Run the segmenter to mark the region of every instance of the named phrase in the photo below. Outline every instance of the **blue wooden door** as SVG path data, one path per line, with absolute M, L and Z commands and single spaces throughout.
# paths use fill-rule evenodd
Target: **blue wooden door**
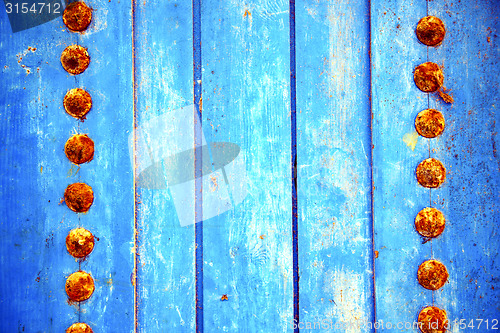
M 421 310 L 431 306 L 446 312 L 450 332 L 487 332 L 499 329 L 499 174 L 497 108 L 500 103 L 498 4 L 494 1 L 362 1 L 304 0 L 299 1 L 161 0 L 141 1 L 87 0 L 92 15 L 91 24 L 80 32 L 70 31 L 61 18 L 66 4 L 50 0 L 4 1 L 5 9 L 0 11 L 0 141 L 1 240 L 0 245 L 0 332 L 64 332 L 75 323 L 85 323 L 95 332 L 278 332 L 307 331 L 338 332 L 416 332 Z M 69 162 L 64 145 L 74 134 L 85 134 L 94 141 L 95 154 L 87 164 Z M 429 61 L 437 64 L 444 78 L 439 92 L 422 92 L 413 81 L 416 67 Z M 438 46 L 422 44 L 415 33 L 419 20 L 432 15 L 443 21 L 447 34 Z M 415 217 L 427 207 L 440 211 L 447 224 L 438 237 L 423 237 L 415 228 Z M 418 113 L 433 108 L 443 115 L 445 129 L 438 137 L 426 138 L 414 128 Z M 80 45 L 87 50 L 91 62 L 82 74 L 69 74 L 60 62 L 62 53 L 70 45 Z M 417 166 L 431 157 L 446 167 L 444 183 L 426 188 L 416 179 Z M 83 120 L 67 114 L 64 102 L 67 92 L 78 87 L 91 95 L 92 107 Z M 68 253 L 67 236 L 78 227 L 90 231 L 94 238 L 92 253 L 77 259 Z M 88 212 L 73 212 L 66 188 L 78 182 L 91 186 L 94 198 Z M 69 300 L 68 282 L 76 271 L 92 276 L 93 290 L 84 301 Z M 446 282 L 434 291 L 424 287 L 430 278 L 419 266 L 431 259 L 446 267 Z M 432 171 L 421 174 L 434 179 Z

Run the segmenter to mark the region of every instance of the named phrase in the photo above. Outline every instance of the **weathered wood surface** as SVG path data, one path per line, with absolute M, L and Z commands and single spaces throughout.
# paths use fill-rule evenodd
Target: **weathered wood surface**
M 370 117 L 369 7 L 367 3 L 361 4 L 333 1 L 298 1 L 296 9 L 297 49 L 297 138 L 299 229 L 300 317 L 301 327 L 306 328 L 309 323 L 321 323 L 325 331 L 352 332 L 367 332 L 369 329 L 334 327 L 336 323 L 354 324 L 373 321 L 373 257 L 372 242 Z
M 129 17 L 121 13 L 130 13 L 130 4 L 95 0 L 87 2 L 94 8 L 94 21 L 83 35 L 68 32 L 60 18 L 34 28 L 13 34 L 4 10 L 0 13 L 2 84 L 0 113 L 2 121 L 0 128 L 2 140 L 1 161 L 2 230 L 0 271 L 2 275 L 0 288 L 2 332 L 62 332 L 74 322 L 85 321 L 95 328 L 108 328 L 119 327 L 126 332 L 133 329 L 134 299 L 130 276 L 133 269 L 133 177 L 128 155 L 127 136 L 132 127 L 131 47 L 131 29 Z M 65 239 L 68 231 L 79 226 L 87 228 L 99 238 L 92 253 L 80 267 L 93 275 L 96 288 L 93 297 L 79 306 L 68 304 L 64 288 L 66 277 L 79 269 L 79 264 L 66 252 Z M 68 161 L 64 153 L 64 144 L 71 135 L 78 132 L 87 134 L 96 142 L 96 152 L 93 160 L 79 168 Z M 66 186 L 77 181 L 87 182 L 95 191 L 95 202 L 87 214 L 76 214 L 61 203 Z M 89 91 L 93 99 L 93 106 L 85 122 L 81 123 L 65 113 L 62 102 L 66 91 L 75 87 L 82 87 Z M 91 63 L 87 71 L 78 76 L 71 76 L 62 68 L 59 57 L 66 46 L 77 43 L 86 47 L 91 57 Z
M 310 324 L 325 323 L 319 332 L 372 332 L 373 328 L 334 328 L 335 323 L 363 324 L 377 320 L 393 324 L 415 321 L 421 308 L 433 304 L 446 310 L 451 320 L 489 319 L 490 330 L 453 327 L 453 332 L 491 331 L 492 320 L 500 318 L 498 304 L 499 200 L 498 117 L 499 91 L 498 5 L 493 1 L 417 1 L 385 0 L 367 3 L 325 1 L 255 1 L 204 0 L 192 2 L 88 0 L 95 17 L 90 29 L 81 35 L 67 32 L 60 18 L 27 30 L 12 33 L 5 11 L 0 12 L 0 143 L 1 240 L 0 245 L 0 327 L 2 332 L 62 332 L 73 322 L 86 321 L 98 332 L 228 331 L 233 332 L 293 332 L 294 305 L 303 330 Z M 182 160 L 168 159 L 168 152 L 202 143 L 226 143 L 203 152 L 203 172 L 212 173 L 203 179 L 202 195 L 195 194 L 195 183 L 173 185 L 170 167 Z M 445 84 L 456 100 L 452 105 L 418 90 L 413 81 L 413 68 L 428 59 L 444 66 Z M 415 214 L 428 205 L 441 209 L 448 223 L 442 236 L 424 244 L 414 228 Z M 79 306 L 68 304 L 64 289 L 65 277 L 80 268 L 91 273 L 97 286 L 93 297 Z M 67 253 L 64 243 L 69 229 L 85 226 L 99 238 L 93 253 L 80 265 Z M 430 257 L 444 262 L 450 274 L 449 283 L 435 293 L 422 288 L 415 279 L 418 265 Z M 78 168 L 65 159 L 64 142 L 75 132 L 87 133 L 96 142 L 95 160 Z M 87 214 L 75 214 L 60 202 L 67 184 L 84 181 L 94 188 L 95 203 Z M 416 136 L 414 125 L 415 114 L 429 106 L 441 110 L 446 118 L 446 131 L 434 140 Z M 95 105 L 82 124 L 65 113 L 61 102 L 66 90 L 82 86 L 91 93 Z M 442 161 L 448 171 L 446 182 L 439 189 L 425 189 L 416 182 L 415 167 L 429 155 Z M 433 49 L 418 42 L 414 30 L 419 19 L 429 14 L 442 18 L 448 30 L 443 44 Z M 78 76 L 69 76 L 58 61 L 64 47 L 76 43 L 88 48 L 92 60 L 88 71 Z M 299 297 L 294 296 L 293 180 L 291 155 L 297 154 L 297 205 Z M 235 153 L 227 142 L 240 146 L 236 163 L 220 166 L 218 151 Z M 204 216 L 216 215 L 195 226 L 193 204 L 202 198 Z M 201 128 L 196 128 L 195 91 L 201 99 Z M 296 86 L 289 79 L 295 58 Z M 393 327 L 388 332 L 412 331 Z M 295 39 L 289 34 L 295 22 Z
M 497 37 L 499 8 L 494 1 L 478 4 L 472 1 L 451 2 L 429 1 L 383 1 L 371 6 L 372 40 L 373 144 L 375 249 L 378 253 L 375 266 L 376 304 L 376 317 L 393 323 L 415 321 L 421 308 L 434 305 L 446 310 L 451 321 L 464 319 L 468 326 L 471 319 L 489 320 L 489 330 L 482 323 L 481 331 L 492 331 L 492 320 L 498 320 L 500 313 L 498 306 L 498 221 L 499 172 L 496 145 L 498 141 L 496 126 L 498 119 L 496 108 L 498 101 L 498 56 Z M 435 93 L 428 96 L 417 89 L 413 81 L 413 68 L 427 60 L 443 66 L 445 87 L 452 89 L 454 104 L 445 104 Z M 424 244 L 414 228 L 414 218 L 421 209 L 430 206 L 442 210 L 446 219 L 446 228 L 441 236 Z M 421 287 L 416 280 L 418 265 L 430 258 L 435 258 L 445 264 L 450 275 L 448 283 L 440 290 L 432 292 Z M 419 162 L 429 157 L 440 159 L 447 169 L 447 181 L 438 189 L 425 189 L 416 183 L 415 169 Z M 419 19 L 427 15 L 439 16 L 446 24 L 447 34 L 441 46 L 428 48 L 417 40 L 414 30 Z M 445 117 L 446 127 L 442 135 L 434 140 L 415 136 L 414 120 L 418 112 L 429 107 L 440 110 Z M 475 332 L 479 321 L 474 321 L 475 328 L 452 326 L 452 332 Z

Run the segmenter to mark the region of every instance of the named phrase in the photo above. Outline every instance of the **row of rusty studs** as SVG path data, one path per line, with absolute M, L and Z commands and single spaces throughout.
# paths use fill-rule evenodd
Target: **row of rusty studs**
M 66 280 L 65 289 L 70 301 L 75 302 L 81 302 L 91 298 L 95 288 L 93 278 L 89 273 L 79 270 L 69 276 Z M 86 134 L 74 134 L 66 143 L 64 148 L 66 156 L 71 162 L 79 165 L 91 161 L 94 155 L 94 143 Z M 80 227 L 70 231 L 66 238 L 66 246 L 69 253 L 78 260 L 84 260 L 93 250 L 95 241 L 92 232 Z M 92 10 L 83 2 L 78 1 L 69 4 L 65 9 L 63 15 L 63 21 L 70 32 L 82 32 L 87 29 L 92 19 Z M 94 199 L 92 188 L 84 183 L 74 183 L 67 187 L 64 194 L 64 200 L 66 204 L 72 211 L 79 213 L 88 211 L 92 204 Z M 73 117 L 83 121 L 93 105 L 90 94 L 82 89 L 76 88 L 68 91 L 64 97 L 63 106 L 67 113 Z M 86 49 L 78 45 L 70 45 L 62 52 L 61 59 L 62 66 L 69 74 L 76 75 L 83 73 L 87 68 L 90 62 L 90 58 Z M 65 333 L 93 333 L 91 327 L 84 323 L 74 323 L 67 329 Z
M 443 213 L 432 207 L 427 207 L 420 211 L 415 218 L 415 227 L 418 233 L 428 240 L 438 236 L 445 230 L 445 219 Z M 417 278 L 420 285 L 429 290 L 438 290 L 446 283 L 449 275 L 445 266 L 439 261 L 432 259 L 424 262 L 418 267 Z M 443 87 L 444 76 L 440 67 L 432 62 L 425 62 L 414 69 L 414 82 L 420 90 L 426 93 L 436 92 Z M 427 188 L 436 188 L 442 185 L 446 177 L 446 169 L 438 159 L 428 158 L 421 162 L 416 169 L 416 177 L 419 184 Z M 433 16 L 428 16 L 421 19 L 417 25 L 416 32 L 418 40 L 427 46 L 436 46 L 440 45 L 446 34 L 445 24 L 438 18 Z M 415 127 L 418 134 L 426 138 L 434 138 L 438 136 L 444 131 L 445 121 L 441 112 L 430 108 L 419 112 L 415 120 Z M 428 306 L 421 310 L 418 316 L 419 327 L 423 333 L 438 332 L 445 332 L 448 325 L 447 315 L 445 311 L 435 306 Z M 445 92 L 440 92 L 441 97 L 447 96 Z M 450 99 L 442 98 L 447 102 L 452 102 L 451 96 Z

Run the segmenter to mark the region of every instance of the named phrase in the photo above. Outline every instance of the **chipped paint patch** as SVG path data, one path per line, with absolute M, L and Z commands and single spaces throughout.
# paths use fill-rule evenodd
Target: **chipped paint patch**
M 405 144 L 413 151 L 414 151 L 416 146 L 418 142 L 418 138 L 419 136 L 417 132 L 415 131 L 413 132 L 404 134 L 403 139 L 402 139 Z

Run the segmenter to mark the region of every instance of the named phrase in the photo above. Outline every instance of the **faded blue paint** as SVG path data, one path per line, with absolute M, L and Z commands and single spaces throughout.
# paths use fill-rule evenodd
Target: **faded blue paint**
M 373 319 L 373 272 L 371 218 L 370 135 L 369 9 L 368 4 L 340 3 L 336 1 L 297 1 L 296 15 L 297 25 L 297 134 L 299 229 L 300 315 L 301 328 L 306 328 L 308 323 L 321 323 L 322 332 L 367 332 L 371 330 L 355 327 L 345 329 L 341 324 L 361 325 Z
M 133 288 L 130 282 L 132 263 L 131 247 L 133 219 L 132 168 L 124 161 L 128 160 L 127 142 L 121 133 L 130 132 L 132 123 L 131 102 L 130 67 L 122 65 L 130 62 L 130 26 L 126 18 L 118 13 L 130 11 L 129 4 L 109 3 L 105 1 L 87 1 L 94 9 L 94 21 L 83 35 L 68 33 L 60 19 L 12 35 L 5 12 L 0 13 L 2 84 L 2 163 L 2 235 L 1 278 L 1 331 L 51 332 L 63 331 L 74 322 L 85 320 L 93 327 L 120 327 L 127 332 L 133 328 Z M 87 228 L 99 238 L 94 251 L 80 267 L 94 276 L 96 289 L 91 299 L 81 304 L 81 312 L 77 305 L 68 305 L 64 287 L 66 277 L 79 269 L 79 264 L 66 252 L 65 239 L 68 231 L 79 226 Z M 64 153 L 64 143 L 75 132 L 87 133 L 96 143 L 96 153 L 93 161 L 79 168 L 68 161 Z M 75 214 L 60 202 L 66 186 L 77 181 L 84 181 L 93 187 L 95 194 L 94 204 L 87 214 Z M 85 122 L 81 123 L 65 113 L 62 103 L 66 91 L 75 87 L 86 88 L 92 96 L 94 105 Z M 86 72 L 78 76 L 66 74 L 60 63 L 59 57 L 65 46 L 78 43 L 88 48 L 92 61 Z M 29 51 L 27 47 L 34 47 L 37 51 Z
M 166 328 L 180 332 L 192 332 L 195 328 L 195 260 L 194 226 L 182 227 L 179 222 L 171 193 L 168 189 L 152 189 L 138 188 L 138 290 L 139 332 L 160 332 Z M 135 5 L 135 45 L 137 101 L 136 108 L 137 124 L 139 128 L 150 120 L 174 110 L 193 104 L 193 60 L 192 37 L 192 7 L 190 2 L 159 1 L 137 1 Z M 138 150 L 136 154 L 145 154 Z
M 379 251 L 375 262 L 376 312 L 377 319 L 396 324 L 401 321 L 411 323 L 415 321 L 420 310 L 425 306 L 432 304 L 432 292 L 421 287 L 417 282 L 416 275 L 418 267 L 422 262 L 431 257 L 431 243 L 423 244 L 414 227 L 414 218 L 421 209 L 429 205 L 429 190 L 418 185 L 415 175 L 416 165 L 429 156 L 427 139 L 419 137 L 414 150 L 402 139 L 409 133 L 415 133 L 414 120 L 417 113 L 427 108 L 427 95 L 419 90 L 413 82 L 413 71 L 416 66 L 426 61 L 426 47 L 418 42 L 415 33 L 416 23 L 426 15 L 426 1 L 413 2 L 388 0 L 371 7 L 372 31 L 372 99 L 373 127 L 374 217 L 375 251 Z
M 240 145 L 245 154 L 245 162 L 247 173 L 247 198 L 233 210 L 203 222 L 204 280 L 204 326 L 206 331 L 276 332 L 291 331 L 286 329 L 286 323 L 292 319 L 293 307 L 291 216 L 289 54 L 288 1 L 253 1 L 247 2 L 202 0 L 203 126 L 208 142 L 228 141 Z M 221 301 L 222 295 L 227 295 L 228 301 Z
M 139 127 L 154 118 L 193 104 L 193 10 L 191 2 L 162 1 L 130 2 L 87 1 L 95 10 L 91 29 L 83 35 L 66 32 L 60 18 L 13 35 L 6 13 L 0 11 L 0 121 L 0 192 L 2 196 L 0 254 L 0 331 L 63 332 L 73 321 L 86 321 L 97 331 L 133 331 L 136 308 L 139 332 L 191 332 L 196 330 L 196 290 L 204 308 L 198 308 L 198 327 L 207 331 L 290 332 L 294 311 L 293 274 L 290 86 L 289 1 L 246 2 L 206 0 L 201 2 L 202 120 L 206 142 L 230 142 L 240 146 L 248 178 L 246 199 L 236 206 L 234 192 L 228 193 L 231 209 L 203 222 L 203 280 L 195 281 L 195 226 L 180 227 L 172 192 L 163 184 L 156 189 L 137 186 L 137 227 L 134 231 L 134 184 L 127 140 L 135 124 Z M 300 286 L 299 313 L 301 322 L 361 323 L 375 318 L 385 323 L 414 322 L 421 308 L 433 304 L 444 308 L 451 319 L 500 319 L 498 304 L 499 198 L 498 120 L 499 90 L 498 6 L 492 0 L 479 7 L 471 0 L 459 2 L 381 0 L 369 4 L 307 1 L 296 3 L 297 128 L 299 265 Z M 65 278 L 79 267 L 63 246 L 68 230 L 80 225 L 89 229 L 99 238 L 94 251 L 81 266 L 95 277 L 96 291 L 80 308 L 68 304 L 64 288 Z M 419 91 L 413 83 L 413 68 L 428 59 L 444 66 L 445 85 L 451 89 L 456 102 L 452 106 Z M 448 224 L 442 236 L 424 244 L 413 228 L 417 212 L 431 204 L 444 212 Z M 412 141 L 415 114 L 430 106 L 442 111 L 448 124 L 441 138 Z M 95 201 L 89 213 L 77 215 L 59 203 L 67 184 L 84 180 L 95 190 Z M 449 283 L 436 293 L 423 289 L 416 280 L 417 266 L 431 256 L 444 262 L 450 274 Z M 68 162 L 63 151 L 65 141 L 76 131 L 88 134 L 96 142 L 95 160 L 78 168 Z M 441 47 L 428 48 L 418 42 L 413 29 L 426 12 L 444 19 L 448 32 Z M 418 186 L 414 171 L 420 161 L 430 156 L 440 159 L 449 171 L 442 188 L 430 190 Z M 78 86 L 89 90 L 95 105 L 83 124 L 64 113 L 62 100 L 67 90 Z M 92 61 L 86 73 L 73 78 L 62 69 L 59 59 L 62 49 L 75 42 L 88 48 Z M 133 262 L 137 260 L 137 303 L 134 309 Z M 239 181 L 236 174 L 225 173 L 231 184 Z M 137 255 L 133 254 L 135 230 L 138 234 Z M 353 329 L 325 329 L 321 331 L 373 331 Z M 133 109 L 133 84 L 138 101 Z M 138 158 L 145 152 L 133 145 Z
M 500 321 L 500 304 L 499 300 L 500 280 L 500 260 L 498 256 L 500 251 L 500 171 L 498 154 L 500 114 L 497 109 L 500 105 L 500 72 L 499 25 L 500 8 L 497 1 L 483 1 L 478 8 L 475 0 L 459 3 L 429 2 L 429 14 L 441 17 L 447 28 L 447 37 L 440 47 L 429 50 L 429 59 L 444 66 L 445 86 L 450 89 L 455 101 L 451 106 L 435 98 L 430 99 L 430 106 L 442 110 L 447 126 L 441 138 L 431 142 L 431 153 L 441 160 L 447 169 L 447 179 L 445 185 L 432 192 L 432 204 L 442 210 L 447 220 L 447 226 L 441 238 L 432 243 L 434 256 L 441 259 L 446 266 L 450 275 L 450 281 L 441 292 L 436 292 L 436 303 L 445 309 L 451 319 L 466 319 L 467 324 L 473 319 L 489 320 L 489 331 L 484 323 L 478 330 L 476 320 L 474 330 L 470 327 L 459 332 L 492 332 L 492 320 Z

